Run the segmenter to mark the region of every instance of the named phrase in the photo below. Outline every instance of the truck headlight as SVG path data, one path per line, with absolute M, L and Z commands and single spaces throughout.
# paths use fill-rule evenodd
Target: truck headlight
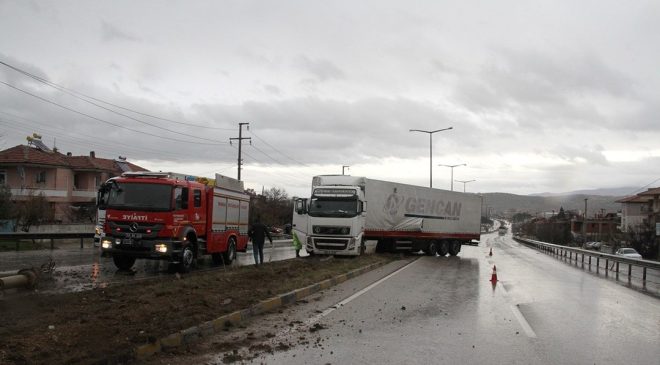
M 104 249 L 108 249 L 112 248 L 112 242 L 109 240 L 104 239 L 102 242 L 102 248 Z
M 167 245 L 165 244 L 156 244 L 154 247 L 156 251 L 162 253 L 166 253 L 167 251 Z

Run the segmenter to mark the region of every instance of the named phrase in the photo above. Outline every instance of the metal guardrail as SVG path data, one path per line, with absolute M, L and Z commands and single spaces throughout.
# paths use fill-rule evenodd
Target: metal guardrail
M 558 245 L 514 236 L 514 240 L 537 249 L 556 256 L 568 258 L 571 262 L 574 258 L 577 263 L 579 255 L 581 255 L 581 261 L 584 266 L 585 262 L 585 256 L 588 256 L 588 264 L 590 268 L 592 264 L 592 257 L 596 258 L 596 271 L 599 272 L 601 259 L 605 260 L 605 267 L 604 269 L 606 274 L 610 271 L 614 271 L 618 278 L 620 271 L 620 264 L 628 265 L 628 277 L 630 280 L 632 273 L 632 267 L 637 266 L 642 268 L 642 282 L 645 284 L 647 280 L 647 269 L 660 270 L 660 262 L 641 259 L 637 259 L 616 255 L 608 254 L 577 248 Z M 610 268 L 609 262 L 613 262 L 613 266 Z
M 54 249 L 54 241 L 57 239 L 80 239 L 80 248 L 83 248 L 83 240 L 86 238 L 94 238 L 94 232 L 76 233 L 28 233 L 20 232 L 18 233 L 0 233 L 0 241 L 16 241 L 16 251 L 18 251 L 20 247 L 21 240 L 31 240 L 34 242 L 35 239 L 46 239 L 50 240 L 51 245 L 50 249 Z

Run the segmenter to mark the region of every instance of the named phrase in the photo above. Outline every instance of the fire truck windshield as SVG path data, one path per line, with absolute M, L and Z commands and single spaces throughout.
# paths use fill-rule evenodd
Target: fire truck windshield
M 172 209 L 172 186 L 161 184 L 139 183 L 113 183 L 110 188 L 106 201 L 106 207 L 110 209 L 127 210 L 162 211 L 167 211 Z

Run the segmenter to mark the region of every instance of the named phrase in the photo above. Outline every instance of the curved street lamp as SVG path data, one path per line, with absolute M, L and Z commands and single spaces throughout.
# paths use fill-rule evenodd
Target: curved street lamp
M 463 183 L 464 187 L 464 194 L 466 191 L 466 187 L 465 189 L 466 184 L 472 182 L 477 181 L 474 179 L 472 180 L 467 180 L 463 181 L 459 180 L 454 180 L 457 182 Z
M 429 187 L 432 188 L 432 135 L 435 133 L 447 130 L 453 129 L 453 127 L 449 127 L 447 128 L 430 131 L 415 129 L 411 129 L 408 131 L 413 132 L 418 132 L 427 133 L 429 134 L 430 148 L 430 182 Z
M 463 166 L 467 166 L 467 164 L 463 163 L 464 164 L 451 165 L 439 164 L 438 166 L 450 167 L 451 169 L 451 191 L 453 191 L 453 180 L 454 182 L 453 175 L 453 169 L 456 167 Z

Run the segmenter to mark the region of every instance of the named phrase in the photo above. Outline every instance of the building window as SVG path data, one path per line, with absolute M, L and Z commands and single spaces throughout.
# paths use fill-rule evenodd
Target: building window
M 7 181 L 6 171 L 0 171 L 0 185 L 5 185 Z
M 36 182 L 39 183 L 46 183 L 46 171 L 40 171 L 36 176 Z

